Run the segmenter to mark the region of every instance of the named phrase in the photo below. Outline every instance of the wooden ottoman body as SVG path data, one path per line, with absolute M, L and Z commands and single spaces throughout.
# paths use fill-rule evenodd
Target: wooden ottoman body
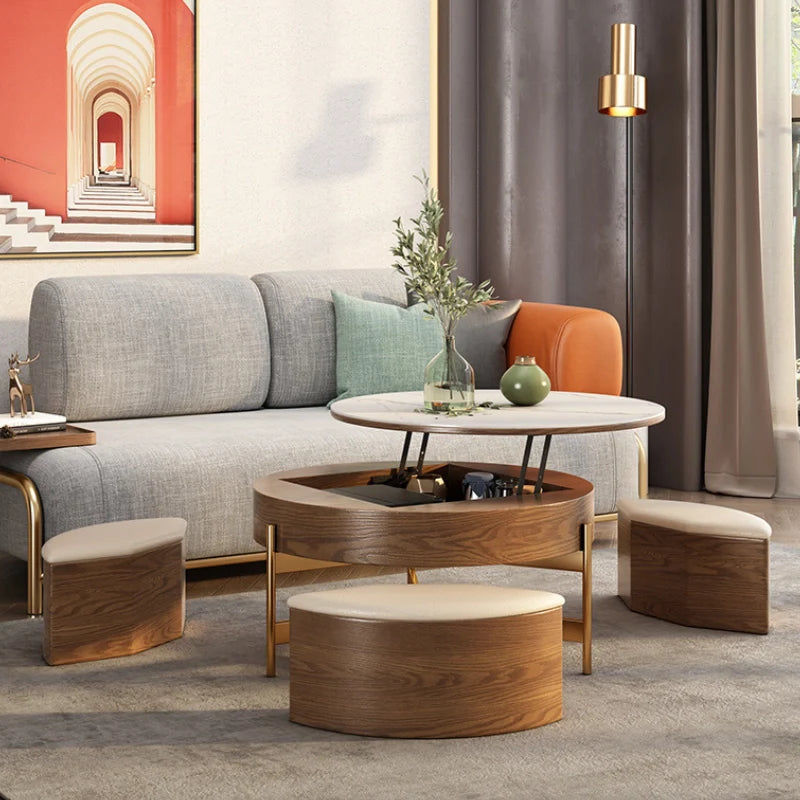
M 56 665 L 130 655 L 182 636 L 185 617 L 185 590 L 183 544 L 186 523 L 183 519 L 168 518 L 113 522 L 70 531 L 47 540 L 42 550 L 44 571 L 44 631 L 43 654 L 48 664 Z
M 413 738 L 438 738 L 486 735 L 523 730 L 558 721 L 562 716 L 562 597 L 551 593 L 489 586 L 414 584 L 365 586 L 299 595 L 290 599 L 290 720 L 304 725 L 358 735 Z
M 618 594 L 631 610 L 683 625 L 753 633 L 769 633 L 769 538 L 772 530 L 764 520 L 748 513 L 718 506 L 663 500 L 624 500 L 618 505 Z

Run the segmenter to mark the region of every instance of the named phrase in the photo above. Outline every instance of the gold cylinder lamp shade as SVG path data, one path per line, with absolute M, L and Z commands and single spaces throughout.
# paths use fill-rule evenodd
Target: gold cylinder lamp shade
M 636 26 L 629 23 L 617 23 L 612 26 L 611 74 L 604 75 L 599 79 L 598 94 L 598 112 L 612 116 L 625 117 L 634 116 L 646 113 L 646 78 L 635 73 Z

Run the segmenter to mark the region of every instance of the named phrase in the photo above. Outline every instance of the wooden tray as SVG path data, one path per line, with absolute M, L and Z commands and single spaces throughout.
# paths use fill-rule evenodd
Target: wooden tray
M 74 446 L 87 446 L 96 444 L 96 432 L 71 425 L 67 425 L 66 430 L 61 431 L 37 433 L 19 434 L 9 439 L 0 439 L 0 452 L 46 449 Z

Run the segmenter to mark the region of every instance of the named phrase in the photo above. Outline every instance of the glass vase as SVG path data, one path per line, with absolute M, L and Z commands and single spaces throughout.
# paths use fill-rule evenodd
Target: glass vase
M 424 376 L 424 404 L 426 409 L 445 412 L 450 411 L 462 412 L 471 410 L 474 406 L 474 372 L 472 367 L 456 350 L 454 336 L 445 336 L 444 347 L 426 366 Z

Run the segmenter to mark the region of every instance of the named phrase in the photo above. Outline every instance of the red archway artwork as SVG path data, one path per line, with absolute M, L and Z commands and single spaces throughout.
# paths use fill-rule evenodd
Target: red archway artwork
M 105 174 L 121 171 L 123 167 L 123 119 L 117 112 L 107 111 L 98 118 L 96 131 L 97 145 L 97 154 L 100 173 Z
M 195 0 L 29 0 L 0 13 L 8 62 L 14 65 L 13 80 L 0 78 L 0 104 L 5 111 L 0 126 L 0 206 L 9 210 L 0 221 L 0 256 L 19 257 L 24 254 L 196 252 L 195 153 Z M 20 221 L 33 218 L 34 226 Z

